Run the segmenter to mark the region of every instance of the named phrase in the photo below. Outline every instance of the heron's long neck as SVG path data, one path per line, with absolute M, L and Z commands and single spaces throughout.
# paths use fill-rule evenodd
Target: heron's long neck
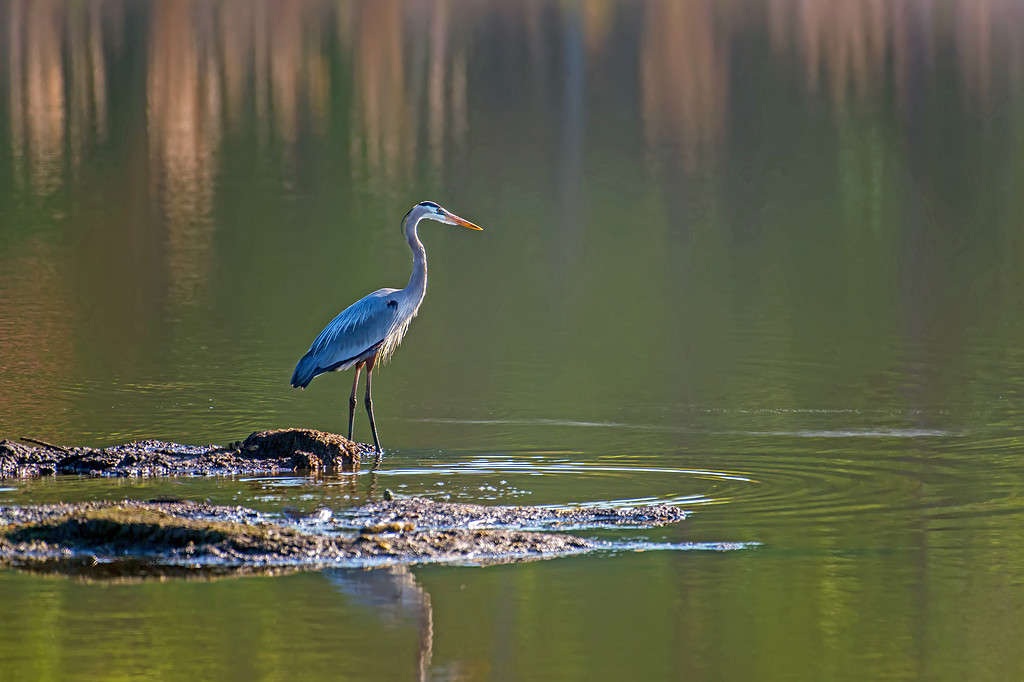
M 405 290 L 413 296 L 417 302 L 421 301 L 425 293 L 427 281 L 427 266 L 425 249 L 418 237 L 417 227 L 420 219 L 411 215 L 406 224 L 405 229 L 407 240 L 413 253 L 413 268 L 408 285 Z

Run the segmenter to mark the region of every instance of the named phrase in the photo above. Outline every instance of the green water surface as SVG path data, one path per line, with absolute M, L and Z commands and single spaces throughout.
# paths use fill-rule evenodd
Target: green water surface
M 287 387 L 292 368 L 322 326 L 348 303 L 381 286 L 405 286 L 411 265 L 399 222 L 412 203 L 430 198 L 488 229 L 481 233 L 423 224 L 431 274 L 426 300 L 393 362 L 375 373 L 373 402 L 386 455 L 382 469 L 344 476 L 117 481 L 70 478 L 0 482 L 0 504 L 175 495 L 260 508 L 339 509 L 380 497 L 383 490 L 485 504 L 678 504 L 693 513 L 685 523 L 653 530 L 581 531 L 588 537 L 630 541 L 760 543 L 737 551 L 625 551 L 498 567 L 433 566 L 217 580 L 99 583 L 0 571 L 0 680 L 411 680 L 1007 680 L 1024 678 L 1024 106 L 1024 4 L 967 0 L 435 2 L 0 0 L 0 436 L 99 446 L 140 438 L 223 444 L 264 428 L 293 425 L 345 431 L 350 374 L 321 376 L 303 393 Z M 361 411 L 356 436 L 370 439 Z

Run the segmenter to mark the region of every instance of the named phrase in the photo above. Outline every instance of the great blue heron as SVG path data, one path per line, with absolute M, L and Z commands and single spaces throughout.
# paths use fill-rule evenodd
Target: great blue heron
M 407 286 L 402 289 L 383 288 L 369 294 L 343 310 L 320 332 L 305 355 L 299 360 L 291 379 L 292 387 L 305 388 L 316 375 L 331 371 L 343 371 L 355 365 L 355 374 L 349 402 L 348 439 L 352 437 L 357 388 L 361 367 L 367 367 L 365 404 L 377 454 L 382 453 L 373 415 L 371 391 L 372 370 L 377 363 L 387 361 L 402 340 L 412 319 L 416 315 L 425 295 L 427 280 L 426 252 L 417 232 L 419 221 L 426 219 L 477 230 L 484 229 L 455 215 L 432 201 L 417 203 L 406 215 L 403 222 L 404 233 L 413 254 L 413 270 Z

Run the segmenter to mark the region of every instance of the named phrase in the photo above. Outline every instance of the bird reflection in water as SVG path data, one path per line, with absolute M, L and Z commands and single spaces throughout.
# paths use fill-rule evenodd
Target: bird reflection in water
M 324 571 L 325 577 L 342 593 L 354 603 L 365 607 L 388 626 L 395 626 L 407 623 L 414 623 L 418 632 L 417 663 L 418 680 L 426 680 L 432 659 L 433 637 L 433 615 L 430 595 L 419 585 L 409 566 L 390 566 L 373 569 L 328 569 Z

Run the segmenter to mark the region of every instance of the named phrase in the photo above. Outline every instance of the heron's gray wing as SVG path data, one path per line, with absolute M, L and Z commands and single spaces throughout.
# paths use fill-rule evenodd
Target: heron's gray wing
M 299 361 L 292 379 L 292 386 L 305 386 L 318 374 L 336 369 L 344 369 L 354 363 L 359 356 L 381 344 L 391 332 L 401 324 L 398 305 L 393 296 L 395 289 L 381 289 L 366 296 L 339 313 L 319 334 L 304 357 Z

